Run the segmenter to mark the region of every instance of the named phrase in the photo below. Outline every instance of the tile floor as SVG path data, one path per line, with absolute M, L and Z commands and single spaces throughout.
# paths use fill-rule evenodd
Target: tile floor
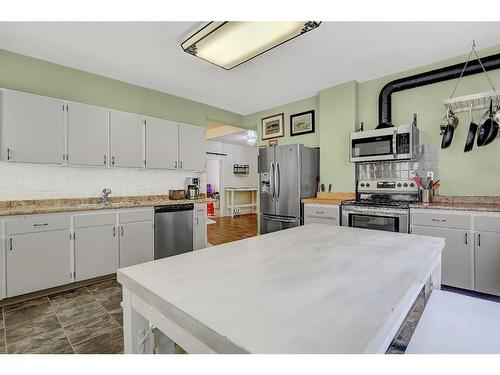
M 68 354 L 72 353 L 83 354 L 111 354 L 123 352 L 122 314 L 120 303 L 122 299 L 121 286 L 114 280 L 110 280 L 84 287 L 2 307 L 0 321 L 0 353 L 33 353 Z

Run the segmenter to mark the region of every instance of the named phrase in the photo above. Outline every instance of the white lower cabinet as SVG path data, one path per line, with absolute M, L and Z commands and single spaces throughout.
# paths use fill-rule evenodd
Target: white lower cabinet
M 154 215 L 154 208 L 111 210 L 19 216 L 0 218 L 0 299 L 7 298 L 115 273 L 119 267 L 125 267 L 153 260 L 154 256 L 154 229 L 153 225 Z
M 137 222 L 120 224 L 119 229 L 119 264 L 120 268 L 126 267 L 154 260 L 153 259 L 154 255 L 153 239 L 154 235 L 153 221 L 145 221 L 143 222 Z
M 58 230 L 42 232 L 13 235 L 6 238 L 7 249 L 6 250 L 6 275 L 7 297 L 10 297 L 53 287 L 69 283 L 71 279 L 70 244 L 70 234 L 69 230 Z
M 112 225 L 106 225 L 82 228 L 78 228 L 74 230 L 75 256 L 75 281 L 80 281 L 109 274 L 115 273 L 118 267 L 118 243 L 116 234 L 116 227 L 113 223 Z
M 496 232 L 485 232 L 476 232 L 475 251 L 475 290 L 489 294 L 500 295 L 500 233 Z
M 500 213 L 487 213 L 444 210 L 411 210 L 411 233 L 446 238 L 446 244 L 442 254 L 442 284 L 500 296 Z
M 206 204 L 194 204 L 194 210 L 193 221 L 194 219 L 193 228 L 193 250 L 203 249 L 207 247 L 207 217 Z
M 412 226 L 412 234 L 446 238 L 446 244 L 442 254 L 442 284 L 448 285 L 465 289 L 473 289 L 474 275 L 474 250 L 473 239 L 470 232 L 460 229 L 455 229 L 436 227 Z

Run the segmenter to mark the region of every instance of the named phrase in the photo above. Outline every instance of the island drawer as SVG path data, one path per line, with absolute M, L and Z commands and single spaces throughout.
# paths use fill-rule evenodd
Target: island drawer
M 71 222 L 71 215 L 67 212 L 62 214 L 32 215 L 13 218 L 5 220 L 6 235 L 9 235 L 31 233 L 69 229 Z
M 417 225 L 435 227 L 441 227 L 463 229 L 470 229 L 471 225 L 471 216 L 468 214 L 458 214 L 443 212 L 411 212 L 411 225 Z
M 120 211 L 118 214 L 119 223 L 123 224 L 126 223 L 146 221 L 152 221 L 154 216 L 154 211 L 151 207 L 150 209 L 130 210 L 124 211 Z
M 105 213 L 91 213 L 79 214 L 74 216 L 74 228 L 81 228 L 97 226 L 108 225 L 112 225 L 116 224 L 116 212 L 107 212 Z

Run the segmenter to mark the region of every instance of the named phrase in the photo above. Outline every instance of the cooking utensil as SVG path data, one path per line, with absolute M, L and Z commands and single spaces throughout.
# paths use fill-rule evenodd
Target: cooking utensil
M 466 140 L 464 148 L 464 152 L 468 152 L 472 150 L 474 145 L 475 138 L 478 127 L 478 125 L 474 122 L 473 115 L 473 108 L 471 105 L 470 112 L 470 122 L 469 129 Z
M 420 190 L 423 190 L 423 188 L 422 184 L 420 180 L 417 176 L 414 176 L 413 179 L 415 182 L 415 183 Z
M 441 145 L 441 149 L 448 148 L 451 144 L 453 137 L 455 128 L 459 125 L 459 120 L 450 108 L 448 108 L 446 115 L 444 119 L 441 124 L 441 133 L 443 136 Z M 443 131 L 443 122 L 447 123 Z
M 439 179 L 434 182 L 432 184 L 430 188 L 433 189 L 435 189 L 436 186 L 439 186 L 439 183 L 440 179 Z
M 328 191 L 329 192 L 333 191 L 332 190 L 332 184 L 329 184 Z
M 325 186 L 322 182 L 321 187 L 321 192 L 325 192 Z
M 498 123 L 495 120 L 493 116 L 493 109 L 492 111 L 493 104 L 493 100 L 490 100 L 489 115 L 480 126 L 478 134 L 477 144 L 479 147 L 484 146 L 492 142 L 496 137 L 498 133 L 499 127 Z

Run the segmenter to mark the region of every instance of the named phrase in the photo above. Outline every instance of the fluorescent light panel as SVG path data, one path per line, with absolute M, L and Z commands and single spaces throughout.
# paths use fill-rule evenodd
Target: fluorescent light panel
M 283 43 L 318 27 L 321 22 L 313 21 L 279 22 L 249 22 L 225 21 L 223 22 L 211 22 L 189 38 L 181 45 L 184 51 L 228 70 L 233 68 Z

